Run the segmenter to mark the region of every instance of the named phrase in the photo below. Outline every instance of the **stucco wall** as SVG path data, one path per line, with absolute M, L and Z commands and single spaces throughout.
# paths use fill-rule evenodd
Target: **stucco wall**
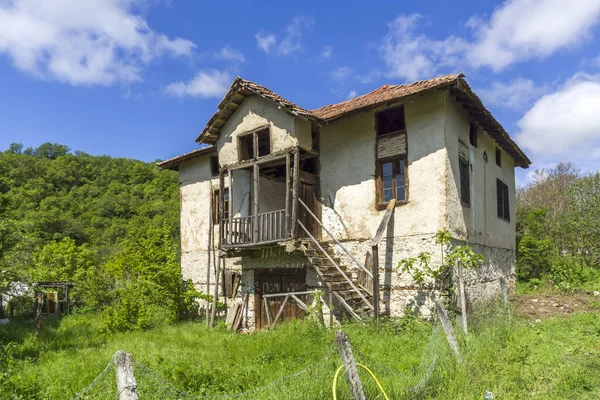
M 375 160 L 376 133 L 375 128 L 375 110 L 363 113 L 359 113 L 321 128 L 320 176 L 324 223 L 341 239 L 358 239 L 371 238 L 377 229 L 384 212 L 378 211 L 376 203 Z M 445 226 L 445 161 L 446 155 L 443 130 L 443 94 L 434 93 L 415 98 L 404 103 L 407 135 L 408 177 L 409 202 L 397 207 L 395 211 L 395 223 L 389 235 L 400 236 L 433 233 Z
M 470 120 L 467 113 L 454 100 L 448 93 L 445 105 L 445 113 L 446 119 L 445 128 L 448 153 L 448 218 L 449 228 L 454 237 L 476 243 L 506 249 L 515 249 L 515 222 L 516 218 L 514 160 L 503 150 L 501 167 L 496 164 L 495 157 L 496 144 L 492 137 L 480 128 L 478 130 L 478 140 L 477 147 L 471 146 L 469 142 L 469 124 Z M 459 190 L 460 184 L 458 146 L 459 139 L 469 147 L 469 156 L 471 168 L 470 180 L 471 184 L 471 207 L 462 207 Z M 510 212 L 510 222 L 497 217 L 496 181 L 497 177 L 509 186 Z M 487 155 L 487 164 L 484 160 L 484 151 Z
M 259 128 L 269 126 L 271 137 L 271 151 L 275 152 L 289 148 L 298 145 L 295 128 L 296 124 L 292 115 L 278 108 L 275 104 L 264 99 L 258 96 L 252 96 L 245 99 L 240 106 L 229 119 L 222 128 L 220 137 L 217 142 L 217 149 L 219 157 L 219 162 L 221 166 L 234 164 L 239 161 L 238 152 L 238 136 Z M 300 136 L 304 142 L 306 139 L 306 134 L 303 130 Z M 308 135 L 308 139 L 310 144 L 310 129 Z

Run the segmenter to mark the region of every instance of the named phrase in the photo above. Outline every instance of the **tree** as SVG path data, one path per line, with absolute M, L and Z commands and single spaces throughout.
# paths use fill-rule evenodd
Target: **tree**
M 45 157 L 51 159 L 55 159 L 58 157 L 68 154 L 70 150 L 68 146 L 56 143 L 46 142 L 34 150 L 33 155 L 40 157 Z
M 23 146 L 24 147 L 22 143 L 11 143 L 8 148 L 7 152 L 13 154 L 22 154 L 23 150 Z

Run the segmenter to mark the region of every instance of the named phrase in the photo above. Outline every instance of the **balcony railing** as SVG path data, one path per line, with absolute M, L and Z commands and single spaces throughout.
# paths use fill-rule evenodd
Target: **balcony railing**
M 267 243 L 281 241 L 288 238 L 285 213 L 285 209 L 258 214 L 256 217 L 252 216 L 228 218 L 223 220 L 222 239 L 222 244 L 226 246 L 238 246 Z

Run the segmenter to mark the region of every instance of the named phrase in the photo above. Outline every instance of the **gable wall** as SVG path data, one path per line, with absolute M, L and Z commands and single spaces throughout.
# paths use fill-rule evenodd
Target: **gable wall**
M 376 135 L 375 128 L 375 110 L 353 114 L 320 129 L 320 165 L 321 193 L 323 200 L 323 222 L 334 231 L 340 239 L 370 239 L 376 232 L 384 212 L 377 209 L 376 199 L 375 160 Z M 392 231 L 388 230 L 387 236 L 401 236 L 434 233 L 445 224 L 445 164 L 446 152 L 444 140 L 443 95 L 437 92 L 411 98 L 404 103 L 407 132 L 409 203 L 396 207 Z

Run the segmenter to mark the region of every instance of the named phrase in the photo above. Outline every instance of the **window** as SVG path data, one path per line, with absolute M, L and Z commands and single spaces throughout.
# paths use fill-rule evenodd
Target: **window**
M 394 160 L 379 161 L 377 168 L 378 196 L 378 203 L 383 206 L 387 205 L 391 199 L 395 199 L 398 201 L 407 201 L 407 187 L 406 176 L 407 164 L 405 156 Z
M 383 135 L 402 131 L 406 129 L 405 121 L 404 108 L 403 106 L 398 107 L 379 112 L 376 116 L 377 130 L 377 135 Z
M 257 131 L 239 136 L 239 148 L 240 160 L 243 161 L 265 156 L 271 153 L 270 134 L 269 128 L 265 128 Z
M 213 193 L 213 223 L 217 225 L 221 221 L 219 209 L 219 196 L 220 190 L 216 189 Z M 229 189 L 225 187 L 224 192 L 224 219 L 229 219 Z
M 496 157 L 496 164 L 501 167 L 501 154 L 502 152 L 500 148 L 496 148 L 495 159 Z
M 507 221 L 511 221 L 510 220 L 509 195 L 508 186 L 503 182 L 499 179 L 497 179 L 497 201 L 498 217 L 503 219 Z
M 219 175 L 219 169 L 218 156 L 212 156 L 210 157 L 211 173 L 213 177 L 215 177 Z
M 470 206 L 470 171 L 469 162 L 461 157 L 459 157 L 459 163 L 460 185 L 460 193 L 461 203 L 465 206 Z
M 473 147 L 477 147 L 477 125 L 476 125 L 472 122 L 470 122 L 469 129 L 469 139 L 470 143 Z

